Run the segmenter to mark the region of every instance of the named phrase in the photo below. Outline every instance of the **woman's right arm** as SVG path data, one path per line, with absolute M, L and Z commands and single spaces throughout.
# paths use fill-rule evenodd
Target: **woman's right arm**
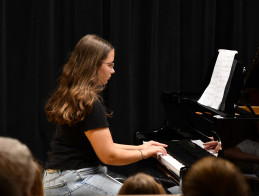
M 141 147 L 141 149 L 137 149 L 140 147 L 135 147 L 131 145 L 127 148 L 127 145 L 122 145 L 114 143 L 108 127 L 106 128 L 102 128 L 91 130 L 86 131 L 85 134 L 86 136 L 89 140 L 96 154 L 101 161 L 106 164 L 113 165 L 125 165 L 136 162 L 140 160 L 148 158 L 152 156 L 156 156 L 159 153 L 166 154 L 166 152 L 165 148 L 161 145 L 145 145 L 146 148 Z

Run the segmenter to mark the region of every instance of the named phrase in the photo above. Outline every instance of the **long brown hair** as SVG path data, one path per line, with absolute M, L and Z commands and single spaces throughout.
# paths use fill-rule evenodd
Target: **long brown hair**
M 193 165 L 191 167 L 183 178 L 182 187 L 183 196 L 227 196 L 231 195 L 240 196 L 248 196 L 249 192 L 249 187 L 244 177 L 236 166 L 227 160 L 221 158 L 211 157 L 207 157 L 200 160 Z
M 86 35 L 78 42 L 69 59 L 67 63 L 64 65 L 62 73 L 59 80 L 59 85 L 57 89 L 47 102 L 45 109 L 47 117 L 50 122 L 56 123 L 62 125 L 66 124 L 68 125 L 72 125 L 84 119 L 86 114 L 90 111 L 94 102 L 99 99 L 99 93 L 103 90 L 103 86 L 98 85 L 98 79 L 97 74 L 102 62 L 114 48 L 110 43 L 99 37 L 95 35 Z

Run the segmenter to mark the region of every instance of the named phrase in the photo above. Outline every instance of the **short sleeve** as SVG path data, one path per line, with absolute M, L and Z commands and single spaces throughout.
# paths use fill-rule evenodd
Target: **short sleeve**
M 109 125 L 106 114 L 104 107 L 102 103 L 98 101 L 96 101 L 93 105 L 91 112 L 87 115 L 86 116 L 84 120 L 82 122 L 82 131 L 84 132 L 86 131 L 95 129 L 100 128 L 109 127 Z

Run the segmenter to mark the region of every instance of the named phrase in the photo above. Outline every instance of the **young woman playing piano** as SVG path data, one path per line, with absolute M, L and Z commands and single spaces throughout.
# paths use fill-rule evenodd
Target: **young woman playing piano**
M 108 194 L 113 195 L 117 194 L 122 185 L 107 175 L 107 170 L 104 164 L 113 165 L 124 165 L 136 162 L 149 157 L 154 156 L 158 153 L 166 154 L 166 145 L 153 141 L 138 146 L 132 145 L 125 145 L 114 143 L 111 135 L 107 118 L 109 115 L 106 111 L 101 98 L 101 93 L 111 76 L 115 73 L 114 66 L 114 58 L 115 52 L 114 48 L 110 43 L 95 35 L 85 35 L 77 44 L 63 70 L 59 81 L 59 85 L 57 89 L 47 102 L 46 107 L 46 113 L 49 121 L 56 124 L 56 133 L 51 143 L 51 147 L 45 167 L 44 178 L 44 194 L 47 195 L 104 195 Z

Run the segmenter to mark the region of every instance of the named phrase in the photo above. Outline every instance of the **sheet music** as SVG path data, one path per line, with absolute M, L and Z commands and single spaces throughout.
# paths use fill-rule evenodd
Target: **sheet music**
M 221 103 L 224 95 L 224 91 L 230 75 L 231 70 L 235 55 L 237 51 L 221 49 L 220 48 L 219 52 L 215 65 L 211 79 L 210 83 L 209 84 L 198 101 L 198 103 L 208 106 L 215 109 L 219 109 Z

